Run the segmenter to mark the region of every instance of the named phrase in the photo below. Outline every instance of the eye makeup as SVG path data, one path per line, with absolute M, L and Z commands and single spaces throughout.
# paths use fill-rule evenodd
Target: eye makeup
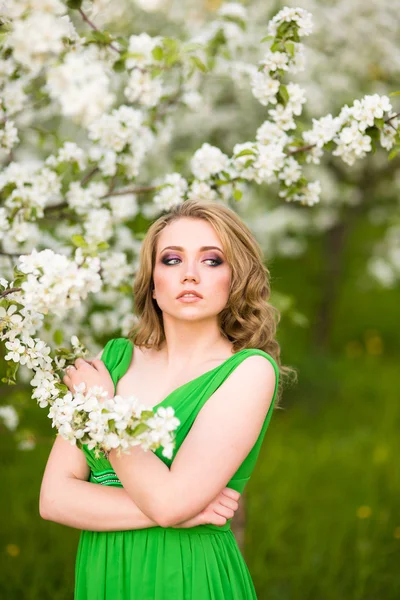
M 169 261 L 174 260 L 181 260 L 180 257 L 167 254 L 161 258 L 161 262 L 166 265 L 169 266 Z M 218 266 L 223 263 L 223 261 L 220 257 L 216 256 L 214 257 L 210 257 L 204 258 L 204 261 L 212 261 L 216 264 L 209 266 Z

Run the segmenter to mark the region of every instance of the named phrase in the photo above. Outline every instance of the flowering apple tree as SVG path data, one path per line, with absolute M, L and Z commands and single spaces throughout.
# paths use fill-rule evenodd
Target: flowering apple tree
M 309 115 L 305 90 L 298 81 L 306 66 L 305 42 L 313 31 L 313 15 L 303 8 L 285 7 L 264 24 L 260 37 L 246 36 L 251 27 L 250 15 L 240 3 L 222 3 L 212 21 L 181 29 L 182 36 L 154 35 L 142 32 L 116 33 L 101 22 L 103 0 L 91 3 L 78 0 L 3 0 L 0 4 L 0 159 L 3 165 L 0 174 L 0 334 L 7 369 L 1 382 L 16 386 L 18 376 L 33 387 L 32 397 L 44 408 L 49 407 L 49 416 L 59 432 L 73 443 L 108 448 L 140 443 L 145 447 L 163 446 L 170 455 L 177 421 L 171 411 L 154 415 L 141 409 L 134 399 L 102 399 L 101 389 L 68 391 L 61 381 L 64 368 L 97 346 L 99 336 L 118 331 L 126 334 L 135 323 L 130 292 L 142 237 L 151 219 L 190 198 L 227 203 L 240 209 L 255 190 L 270 186 L 282 207 L 297 206 L 297 214 L 324 203 L 324 185 L 313 174 L 329 160 L 357 171 L 359 162 L 376 152 L 380 156 L 384 151 L 394 160 L 400 148 L 400 120 L 388 93 L 368 93 L 339 107 L 335 114 Z M 233 139 L 229 149 L 219 147 L 205 136 L 197 146 L 182 150 L 182 129 L 207 132 L 207 119 L 222 101 L 210 83 L 222 78 L 251 92 L 255 109 L 263 115 L 250 136 Z M 18 415 L 11 403 L 0 407 L 0 418 L 9 429 L 17 429 Z M 114 12 L 125 5 L 112 2 Z

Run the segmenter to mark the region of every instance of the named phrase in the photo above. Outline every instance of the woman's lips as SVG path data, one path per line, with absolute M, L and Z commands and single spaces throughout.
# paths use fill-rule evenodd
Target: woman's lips
M 178 298 L 177 299 L 177 300 L 185 303 L 190 303 L 199 301 L 203 298 L 201 298 L 197 296 L 182 296 Z

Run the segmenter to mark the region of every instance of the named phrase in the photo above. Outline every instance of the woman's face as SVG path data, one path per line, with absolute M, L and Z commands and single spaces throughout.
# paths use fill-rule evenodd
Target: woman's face
M 153 276 L 154 282 L 154 288 L 153 296 L 162 312 L 178 319 L 191 321 L 215 316 L 225 308 L 229 297 L 231 274 L 231 269 L 225 257 L 220 239 L 211 224 L 204 220 L 200 219 L 182 217 L 166 226 L 161 232 L 158 238 Z M 203 297 L 196 301 L 187 302 L 176 299 L 183 290 L 194 290 Z M 211 247 L 206 250 L 201 247 Z

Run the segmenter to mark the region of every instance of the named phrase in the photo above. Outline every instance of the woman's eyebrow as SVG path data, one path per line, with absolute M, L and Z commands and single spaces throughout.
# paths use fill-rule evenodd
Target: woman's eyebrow
M 211 249 L 219 250 L 222 254 L 223 252 L 224 251 L 220 248 L 216 246 L 203 246 L 198 250 L 200 251 L 213 250 Z M 184 248 L 180 246 L 167 246 L 160 252 L 162 252 L 167 249 L 172 249 L 184 252 Z

